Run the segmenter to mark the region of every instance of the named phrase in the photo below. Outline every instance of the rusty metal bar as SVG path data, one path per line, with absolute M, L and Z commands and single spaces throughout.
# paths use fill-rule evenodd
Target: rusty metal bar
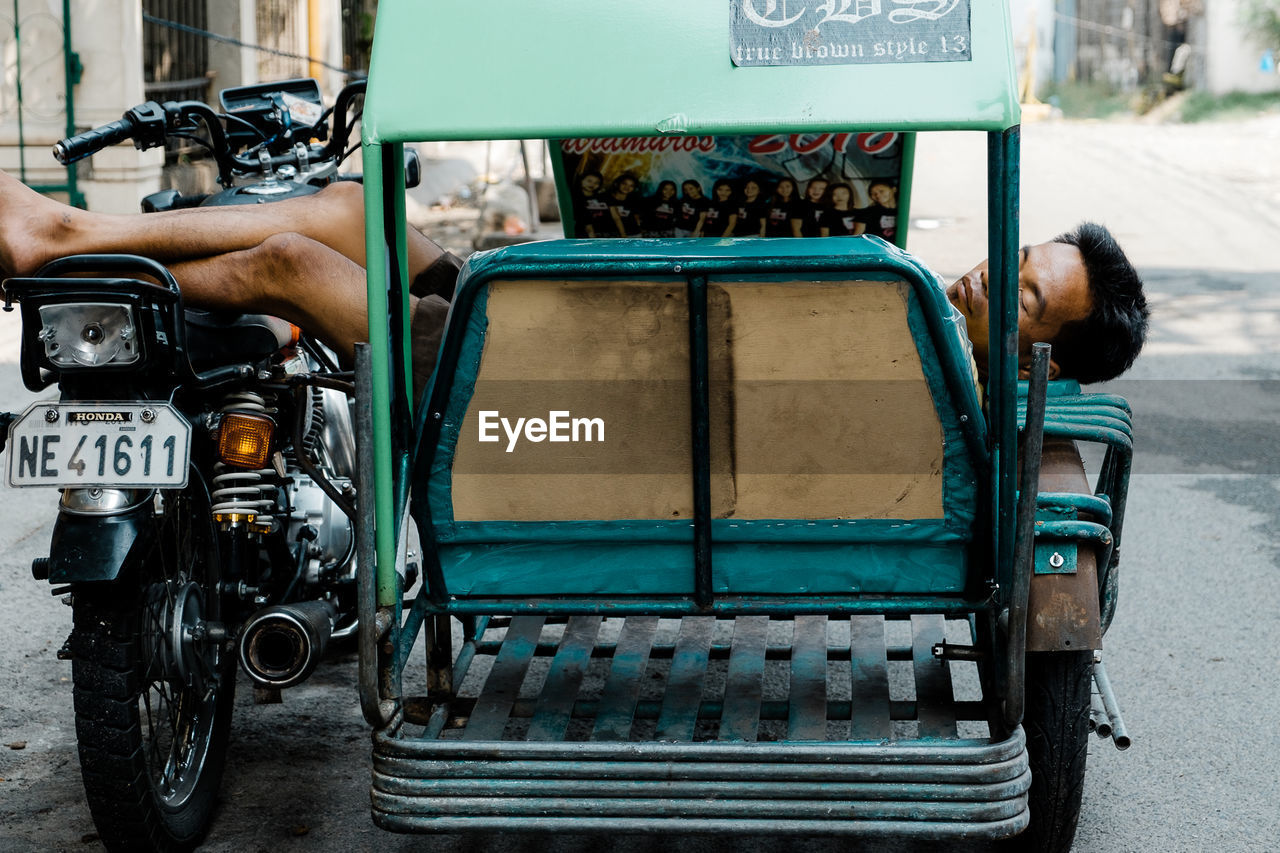
M 892 721 L 913 721 L 919 719 L 919 703 L 914 700 L 890 700 L 881 715 Z M 951 706 L 956 719 L 985 721 L 989 718 L 988 710 L 980 700 L 956 701 Z M 788 721 L 792 712 L 789 700 L 762 700 L 759 704 L 759 720 Z M 604 700 L 596 698 L 579 698 L 572 703 L 570 718 L 584 720 L 594 720 Z M 704 699 L 694 708 L 698 720 L 713 721 L 724 719 L 726 702 L 716 699 Z M 640 699 L 634 705 L 634 720 L 658 720 L 663 711 L 663 699 Z M 828 700 L 825 704 L 825 717 L 830 721 L 850 719 L 852 704 L 849 700 Z M 510 718 L 532 718 L 537 712 L 537 699 L 522 698 L 515 701 L 510 712 Z M 454 718 L 466 718 L 479 700 L 473 698 L 457 698 L 449 701 L 449 708 Z M 856 736 L 849 740 L 881 740 L 885 739 Z M 543 738 L 528 738 L 532 740 L 546 740 Z
M 353 417 L 358 465 L 356 475 L 358 522 L 356 533 L 357 549 L 358 684 L 362 713 L 371 727 L 380 728 L 389 723 L 394 713 L 393 707 L 383 703 L 379 688 L 379 646 L 389 626 L 390 614 L 377 608 L 374 576 L 376 559 L 374 539 L 375 509 L 372 499 L 373 445 L 370 350 L 368 344 L 357 343 L 354 354 L 356 386 Z
M 728 767 L 746 763 L 762 778 L 835 778 L 855 772 L 879 779 L 895 775 L 886 769 L 901 766 L 902 773 L 936 775 L 941 779 L 957 774 L 976 781 L 994 776 L 1012 778 L 1004 769 L 1025 760 L 1025 737 L 1020 726 L 1008 737 L 997 742 L 986 738 L 966 739 L 944 744 L 934 740 L 872 744 L 839 742 L 793 744 L 725 742 L 673 743 L 563 742 L 559 743 L 515 742 L 426 741 L 402 739 L 380 732 L 375 733 L 375 760 L 382 763 L 404 760 L 405 764 L 392 764 L 400 774 L 434 777 L 454 772 L 459 777 L 484 775 L 501 767 L 534 769 L 546 762 L 588 762 L 597 778 L 623 778 L 628 775 L 652 773 L 664 778 L 714 778 Z M 621 775 L 603 775 L 612 761 Z M 858 768 L 843 763 L 854 762 Z
M 1033 345 L 1026 407 L 1027 411 L 1021 453 L 1022 464 L 1015 520 L 1014 559 L 1011 588 L 1008 601 L 1006 676 L 1003 714 L 1004 722 L 1011 727 L 1021 722 L 1025 707 L 1026 625 L 1031 576 L 1034 561 L 1035 514 L 1045 427 L 1044 420 L 1051 348 L 1049 344 L 1037 343 Z
M 604 687 L 594 730 L 591 737 L 592 741 L 625 741 L 629 739 L 640 689 L 648 662 L 648 656 L 658 624 L 657 616 L 633 616 L 625 620 L 608 679 Z
M 522 617 L 513 620 L 507 631 L 507 636 L 489 674 L 480 697 L 468 721 L 464 734 L 466 740 L 501 740 L 512 706 L 517 699 L 542 628 L 543 619 L 539 617 Z
M 887 739 L 892 735 L 890 696 L 888 685 L 884 619 L 878 616 L 855 616 L 850 619 L 851 644 L 851 692 L 852 699 L 850 740 L 868 740 Z
M 737 617 L 734 622 L 733 646 L 730 657 L 725 690 L 726 694 L 725 705 L 721 721 L 720 736 L 722 740 L 756 741 L 758 735 L 765 663 L 764 653 L 767 643 L 768 617 L 760 616 Z
M 827 728 L 826 670 L 827 661 L 826 617 L 808 615 L 795 617 L 790 668 L 790 683 L 788 729 L 788 740 L 826 740 Z
M 1117 701 L 1103 663 L 1099 657 L 1093 664 L 1093 678 L 1109 722 L 1111 726 L 1111 737 L 1117 749 L 1122 750 L 1128 749 L 1131 743 L 1122 719 Z
M 571 618 L 565 627 L 533 715 L 527 736 L 529 740 L 557 741 L 563 738 L 581 685 L 592 656 L 592 649 L 602 621 L 601 616 L 577 616 Z
M 681 620 L 680 633 L 675 649 L 657 724 L 656 738 L 665 741 L 693 741 L 710 656 L 711 642 L 716 620 L 712 617 L 685 617 Z
M 914 675 L 916 687 L 918 710 L 919 737 L 956 738 L 956 719 L 952 707 L 953 698 L 949 662 L 934 658 L 933 647 L 945 639 L 944 622 L 941 616 L 924 615 L 912 617 L 911 621 L 914 650 Z

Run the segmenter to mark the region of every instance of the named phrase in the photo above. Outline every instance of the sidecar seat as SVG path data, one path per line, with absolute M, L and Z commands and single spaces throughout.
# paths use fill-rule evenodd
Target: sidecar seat
M 984 428 L 965 338 L 948 319 L 949 307 L 935 277 L 906 254 L 876 238 L 834 238 L 818 241 L 568 241 L 512 247 L 476 256 L 465 267 L 421 420 L 425 426 L 415 473 L 413 509 L 430 562 L 438 561 L 434 593 L 454 598 L 688 596 L 693 593 L 697 526 L 710 523 L 711 588 L 718 598 L 824 595 L 954 595 L 965 591 L 986 469 Z M 699 397 L 705 400 L 705 433 L 698 426 Z

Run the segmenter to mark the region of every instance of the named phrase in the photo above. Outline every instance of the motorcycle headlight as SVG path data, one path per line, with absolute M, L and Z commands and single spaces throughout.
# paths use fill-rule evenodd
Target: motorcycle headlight
M 39 306 L 41 329 L 38 335 L 51 365 L 61 368 L 129 365 L 140 359 L 140 349 L 137 337 L 138 326 L 131 306 L 119 303 L 60 303 Z

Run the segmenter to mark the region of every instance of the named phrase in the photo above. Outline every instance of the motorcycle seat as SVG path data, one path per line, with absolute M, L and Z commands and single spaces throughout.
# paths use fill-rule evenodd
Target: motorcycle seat
M 265 358 L 297 341 L 296 328 L 287 321 L 266 314 L 245 314 L 188 309 L 185 311 L 189 357 L 194 368 L 200 370 L 241 361 L 257 361 Z

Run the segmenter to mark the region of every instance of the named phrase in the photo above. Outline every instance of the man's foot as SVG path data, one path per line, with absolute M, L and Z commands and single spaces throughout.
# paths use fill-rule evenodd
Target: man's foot
M 56 257 L 77 251 L 62 239 L 73 230 L 78 217 L 84 217 L 86 213 L 41 195 L 7 173 L 0 171 L 0 267 L 7 275 L 20 276 L 31 275 L 44 264 Z

